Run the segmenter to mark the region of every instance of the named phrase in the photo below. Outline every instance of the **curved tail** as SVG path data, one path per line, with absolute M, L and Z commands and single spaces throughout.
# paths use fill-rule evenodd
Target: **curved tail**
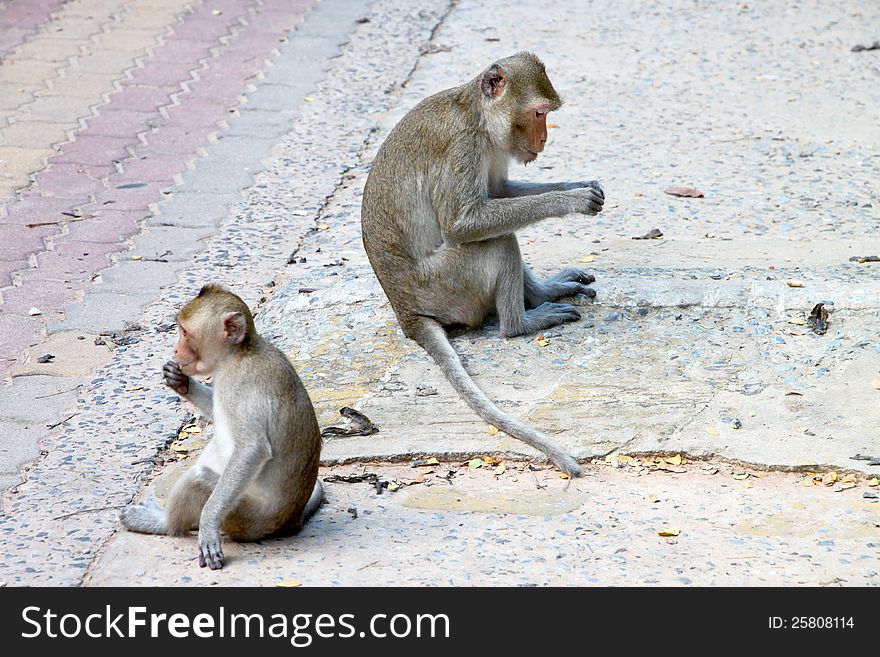
M 431 356 L 440 367 L 453 387 L 469 406 L 482 418 L 507 434 L 522 441 L 547 455 L 552 463 L 571 476 L 580 476 L 581 468 L 573 458 L 547 437 L 499 409 L 475 383 L 465 369 L 449 340 L 445 330 L 436 320 L 426 317 L 420 317 L 415 321 L 411 335 Z

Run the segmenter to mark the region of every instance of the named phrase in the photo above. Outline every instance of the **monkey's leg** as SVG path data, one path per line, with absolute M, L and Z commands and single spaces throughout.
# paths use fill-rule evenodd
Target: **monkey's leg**
M 166 512 L 154 499 L 143 503 L 130 505 L 120 512 L 120 520 L 125 528 L 134 532 L 152 534 L 167 534 Z
M 202 511 L 219 478 L 217 473 L 203 466 L 197 464 L 187 470 L 184 474 L 176 483 L 172 489 L 166 504 L 167 534 L 174 536 L 184 535 L 193 529 L 197 528 Z
M 526 310 L 525 284 L 525 268 L 515 236 L 511 235 L 493 240 L 493 247 L 500 252 L 499 261 L 502 265 L 498 272 L 495 301 L 502 334 L 505 338 L 535 333 L 563 323 L 575 321 L 580 318 L 580 314 L 574 306 L 545 301 L 533 308 Z
M 523 265 L 524 288 L 525 294 L 525 308 L 530 309 L 535 308 L 548 301 L 556 301 L 561 298 L 575 296 L 581 293 L 592 299 L 596 296 L 596 291 L 587 286 L 595 281 L 595 277 L 578 269 L 568 268 L 547 280 L 543 281 L 533 273 L 527 265 Z

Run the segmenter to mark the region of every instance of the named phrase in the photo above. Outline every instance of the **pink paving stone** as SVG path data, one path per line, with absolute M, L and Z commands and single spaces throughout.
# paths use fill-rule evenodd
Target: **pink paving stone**
M 178 59 L 170 62 L 166 62 L 161 66 L 152 65 L 158 55 L 163 52 L 167 45 L 159 48 L 154 56 L 147 59 L 144 63 L 144 67 L 133 69 L 128 72 L 131 78 L 120 81 L 120 85 L 124 87 L 134 85 L 147 85 L 159 87 L 178 87 L 180 82 L 190 79 L 189 71 L 198 68 L 196 64 Z
M 109 264 L 108 255 L 117 251 L 118 247 L 113 244 L 86 242 L 69 242 L 56 244 L 54 251 L 44 251 L 36 255 L 38 275 L 48 280 L 85 280 L 89 278 L 96 272 L 106 268 Z
M 75 164 L 50 164 L 50 166 L 35 176 L 36 184 L 32 190 L 41 195 L 65 199 L 73 203 L 80 203 L 96 190 L 104 187 L 99 179 L 93 178 L 83 171 Z M 108 168 L 105 173 L 109 175 L 112 171 Z
M 170 93 L 182 91 L 178 88 L 170 90 L 166 87 L 140 86 L 128 86 L 110 96 L 108 107 L 114 110 L 126 110 L 148 112 L 154 112 L 157 108 L 171 103 Z
M 96 136 L 113 137 L 131 137 L 139 133 L 149 130 L 160 122 L 161 116 L 155 108 L 147 112 L 128 109 L 117 110 L 108 106 L 104 106 L 99 109 L 98 116 L 87 119 L 86 128 L 82 133 Z
M 1 307 L 3 312 L 27 317 L 30 309 L 36 307 L 41 311 L 43 317 L 50 317 L 55 313 L 62 310 L 68 304 L 76 300 L 76 290 L 62 285 L 52 284 L 34 280 L 24 280 L 21 286 L 6 288 L 3 292 L 3 303 Z
M 67 212 L 75 215 L 75 209 L 80 205 L 65 199 L 41 196 L 37 194 L 31 194 L 19 200 L 8 203 L 6 207 L 7 216 L 0 218 L 0 225 L 4 225 L 25 227 L 29 224 L 35 224 L 55 222 L 59 225 L 71 218 L 62 213 Z
M 188 17 L 184 23 L 172 26 L 174 34 L 166 38 L 166 46 L 172 43 L 201 44 L 212 45 L 229 32 L 230 27 L 239 24 L 232 15 L 227 15 L 229 20 L 223 21 L 199 19 L 195 17 Z M 239 16 L 247 12 L 240 12 Z
M 0 343 L 0 359 L 18 359 L 24 350 L 42 341 L 43 335 L 43 325 L 44 321 L 27 315 L 15 315 L 5 312 L 2 306 L 0 306 L 0 335 L 5 336 Z
M 120 175 L 120 180 L 125 180 L 129 182 L 139 181 L 148 182 L 160 182 L 168 186 L 174 183 L 174 175 L 182 173 L 187 169 L 184 158 L 179 155 L 173 155 L 165 157 L 158 155 L 145 155 L 133 159 L 127 160 L 123 163 L 124 173 Z
M 99 206 L 104 204 L 105 208 L 120 211 L 141 210 L 148 211 L 148 204 L 158 202 L 167 197 L 161 192 L 168 186 L 160 183 L 148 183 L 143 187 L 118 189 L 113 187 L 96 195 L 96 202 Z
M 99 165 L 109 165 L 116 161 L 130 157 L 129 153 L 125 150 L 125 146 L 136 144 L 138 139 L 132 133 L 124 137 L 112 137 L 90 134 L 85 131 L 77 137 L 75 141 L 64 144 L 60 155 L 53 156 L 50 161 L 60 163 L 69 163 Z
M 150 134 L 146 135 L 147 144 L 139 147 L 136 152 L 140 155 L 158 155 L 176 153 L 192 158 L 196 149 L 206 144 L 206 133 L 216 130 L 216 126 L 203 129 L 180 125 L 170 125 Z
M 58 232 L 58 227 L 51 227 L 27 228 L 16 226 L 0 225 L 0 261 L 10 261 L 19 262 L 27 259 L 27 255 L 45 249 L 43 238 Z
M 12 285 L 12 274 L 28 267 L 28 263 L 24 260 L 16 261 L 4 261 L 0 260 L 0 289 L 7 287 Z
M 81 221 L 68 224 L 67 228 L 68 234 L 57 240 L 56 244 L 63 242 L 92 242 L 118 244 L 139 232 L 139 221 L 149 215 L 149 212 L 127 211 L 128 212 L 104 210 L 97 216 Z
M 216 38 L 203 41 L 193 41 L 183 38 L 169 37 L 165 44 L 157 50 L 151 59 L 144 62 L 144 67 L 148 68 L 168 63 L 180 65 L 185 63 L 188 71 L 198 69 L 202 64 L 201 60 L 212 57 L 212 49 L 224 50 L 225 46 Z M 188 74 L 180 80 L 189 79 Z
M 225 103 L 189 98 L 185 104 L 167 108 L 170 123 L 178 126 L 189 127 L 204 136 L 212 132 L 216 132 L 218 122 L 228 118 L 229 114 L 228 110 L 237 105 L 233 99 Z

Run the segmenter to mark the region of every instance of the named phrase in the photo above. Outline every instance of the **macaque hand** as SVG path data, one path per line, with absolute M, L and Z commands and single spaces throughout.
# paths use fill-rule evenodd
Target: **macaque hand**
M 207 566 L 212 570 L 222 569 L 224 558 L 219 531 L 200 527 L 198 539 L 198 559 L 200 568 Z
M 573 207 L 571 211 L 592 216 L 597 214 L 601 211 L 605 201 L 604 192 L 598 181 L 589 181 L 582 183 L 576 183 L 579 187 L 563 192 L 572 197 Z
M 164 384 L 169 387 L 179 394 L 186 395 L 189 390 L 189 377 L 182 372 L 176 362 L 172 361 L 168 361 L 163 368 Z

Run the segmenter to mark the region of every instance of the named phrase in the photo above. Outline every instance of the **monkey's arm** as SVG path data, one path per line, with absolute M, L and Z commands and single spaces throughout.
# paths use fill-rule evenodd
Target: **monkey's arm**
M 213 391 L 212 387 L 184 374 L 177 363 L 169 360 L 163 367 L 163 373 L 166 385 L 198 407 L 209 419 L 213 419 Z
M 500 191 L 496 198 L 514 198 L 558 191 L 567 191 L 591 187 L 602 193 L 601 187 L 597 181 L 568 182 L 552 183 L 530 183 L 506 180 L 502 184 Z
M 200 516 L 198 541 L 200 566 L 208 565 L 212 570 L 222 568 L 224 558 L 220 540 L 220 526 L 225 517 L 244 493 L 248 486 L 260 471 L 262 467 L 271 457 L 271 448 L 264 435 L 260 437 L 240 433 L 236 437 L 236 448 L 207 501 Z
M 567 191 L 554 191 L 522 197 L 476 200 L 454 214 L 452 219 L 444 222 L 441 218 L 444 235 L 447 239 L 457 243 L 477 242 L 513 233 L 520 229 L 544 219 L 572 213 L 595 215 L 601 210 L 604 199 L 594 188 L 583 188 Z
M 191 377 L 189 383 L 189 389 L 185 397 L 197 407 L 209 419 L 213 419 L 213 387 Z

